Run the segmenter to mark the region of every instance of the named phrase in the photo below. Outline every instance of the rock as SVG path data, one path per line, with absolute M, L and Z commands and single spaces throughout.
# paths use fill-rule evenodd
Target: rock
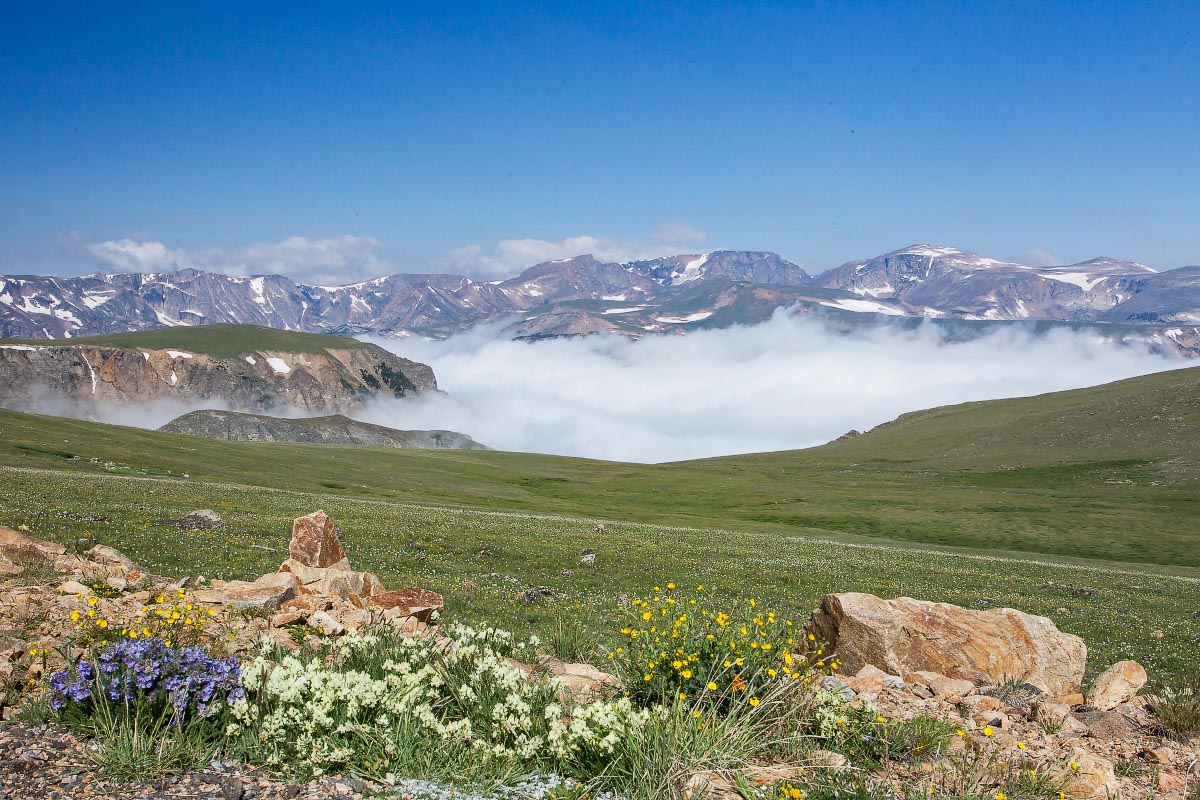
M 939 698 L 950 697 L 964 697 L 971 694 L 977 686 L 971 681 L 951 678 L 935 672 L 925 671 L 917 671 L 911 674 L 912 679 L 925 685 Z
M 558 679 L 575 695 L 585 695 L 598 693 L 606 687 L 615 687 L 621 685 L 618 678 L 591 665 L 583 663 L 569 663 L 550 657 L 543 657 L 539 663 L 547 675 Z
M 1044 727 L 1052 730 L 1061 729 L 1065 720 L 1070 716 L 1070 707 L 1051 698 L 1043 697 L 1037 699 L 1032 705 L 1031 713 L 1033 719 Z
M 294 520 L 292 537 L 289 543 L 289 558 L 310 567 L 326 568 L 347 557 L 338 539 L 333 522 L 322 509 Z
M 197 602 L 227 605 L 237 607 L 251 607 L 272 610 L 277 609 L 285 602 L 295 596 L 298 584 L 296 577 L 288 573 L 274 573 L 262 576 L 253 582 L 231 581 L 219 586 L 195 591 L 192 596 Z
M 347 598 L 351 596 L 364 597 L 383 594 L 385 590 L 383 584 L 374 573 L 351 571 L 348 559 L 343 558 L 330 566 L 322 568 L 312 567 L 294 559 L 286 560 L 280 567 L 280 572 L 294 574 L 300 582 L 300 592 L 329 597 Z
M 684 783 L 682 795 L 685 800 L 742 800 L 743 795 L 734 783 L 727 778 L 715 772 L 704 771 L 691 774 Z
M 585 566 L 594 567 L 597 555 L 594 550 L 586 549 L 581 552 L 580 559 L 580 563 Z
M 1131 700 L 1146 683 L 1148 679 L 1147 671 L 1137 661 L 1127 660 L 1115 663 L 1094 681 L 1086 695 L 1087 703 L 1105 712 Z
M 108 546 L 97 544 L 87 551 L 86 556 L 93 562 L 104 566 L 117 567 L 126 572 L 143 572 L 145 571 L 122 553 Z
M 902 598 L 886 600 L 864 593 L 828 594 L 810 619 L 808 630 L 820 641 L 824 641 L 847 669 L 856 671 L 867 664 L 901 675 L 921 670 L 945 673 L 956 667 L 981 671 L 995 684 L 1013 676 L 1053 695 L 1077 691 L 1083 678 L 1087 651 L 1082 638 L 1059 631 L 1051 620 L 1007 608 L 974 611 L 949 604 Z
M 1164 768 L 1157 771 L 1156 786 L 1158 792 L 1162 795 L 1181 791 L 1187 787 L 1187 778 L 1175 769 Z
M 181 528 L 189 530 L 218 530 L 226 527 L 224 520 L 214 511 L 210 509 L 193 510 L 180 518 L 177 523 Z
M 91 588 L 75 580 L 69 580 L 57 586 L 57 592 L 66 595 L 74 595 L 81 594 L 86 596 L 92 594 Z
M 360 608 L 351 608 L 337 613 L 335 618 L 348 630 L 359 630 L 372 624 L 374 620 L 373 616 L 370 611 Z
M 278 612 L 272 616 L 270 621 L 272 627 L 282 627 L 304 623 L 307 619 L 307 612 L 302 610 L 288 610 Z
M 1064 784 L 1063 790 L 1067 797 L 1079 800 L 1108 800 L 1120 797 L 1121 793 L 1120 785 L 1115 774 L 1113 763 L 1099 755 L 1087 752 L 1077 751 L 1072 757 L 1070 764 L 1062 773 L 1060 777 Z
M 1066 738 L 1073 738 L 1090 735 L 1090 731 L 1086 725 L 1072 715 L 1068 714 L 1063 720 L 1057 734 Z
M 342 624 L 327 612 L 323 611 L 318 611 L 309 616 L 308 624 L 319 629 L 327 636 L 335 636 L 344 633 L 346 629 Z
M 1005 708 L 1005 704 L 997 698 L 987 695 L 970 695 L 962 698 L 959 703 L 961 707 L 966 708 L 974 712 L 997 712 L 1001 711 Z
M 24 567 L 12 561 L 6 556 L 0 553 L 0 577 L 13 577 L 18 576 L 24 573 Z
M 237 777 L 229 776 L 221 778 L 220 787 L 220 791 L 222 800 L 241 800 L 245 792 L 245 788 L 241 779 Z
M 25 560 L 52 561 L 55 557 L 64 555 L 66 551 L 64 547 L 55 543 L 42 541 L 4 526 L 0 526 L 0 553 L 11 560 L 18 561 Z
M 877 694 L 883 690 L 888 674 L 867 663 L 852 677 L 845 679 L 847 685 L 858 694 L 868 693 Z
M 990 676 L 976 669 L 956 666 L 946 671 L 946 676 L 957 680 L 966 680 L 972 682 L 976 687 L 992 685 L 993 680 Z
M 1132 735 L 1134 731 L 1133 727 L 1122 714 L 1111 711 L 1089 711 L 1087 712 L 1072 712 L 1071 717 L 1085 725 L 1090 736 L 1103 741 L 1114 741 L 1127 738 Z
M 435 613 L 440 614 L 444 607 L 444 600 L 441 594 L 421 588 L 410 587 L 404 589 L 378 594 L 371 594 L 365 598 L 369 605 L 384 609 L 400 609 L 403 616 L 412 616 L 426 623 Z
M 833 675 L 828 675 L 821 678 L 820 683 L 820 687 L 824 690 L 832 693 L 847 701 L 854 700 L 857 694 L 849 685 L 847 682 Z
M 545 586 L 534 586 L 526 589 L 522 594 L 522 601 L 528 604 L 533 604 L 554 596 L 553 590 Z
M 1174 756 L 1170 750 L 1164 747 L 1159 747 L 1144 753 L 1145 758 L 1152 763 L 1160 765 L 1171 765 L 1174 761 Z
M 805 761 L 805 766 L 815 770 L 828 770 L 836 774 L 850 768 L 851 763 L 845 755 L 828 750 L 819 749 L 810 752 Z

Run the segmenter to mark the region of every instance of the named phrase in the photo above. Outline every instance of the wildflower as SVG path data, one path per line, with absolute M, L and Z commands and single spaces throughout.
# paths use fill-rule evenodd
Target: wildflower
M 670 590 L 674 590 L 676 587 L 674 583 L 672 582 L 668 582 L 667 585 L 667 589 Z
M 680 674 L 685 679 L 691 679 L 693 672 L 689 669 L 683 669 Z
M 995 733 L 993 728 L 990 726 L 988 726 L 983 729 L 983 733 L 985 737 L 990 738 L 994 737 Z
M 1026 746 L 1023 741 L 1019 741 L 1015 744 L 1018 749 L 1023 751 L 1026 750 Z
M 877 723 L 885 723 L 886 721 L 885 717 L 881 715 L 877 715 L 876 720 Z
M 710 681 L 707 685 L 708 691 L 717 691 L 720 687 L 714 682 Z
M 751 707 L 755 707 L 759 705 L 760 701 L 758 697 L 753 696 L 749 698 L 748 702 Z
M 98 599 L 94 596 L 88 597 L 87 604 L 90 606 L 94 606 L 98 603 Z
M 959 737 L 965 737 L 966 733 L 965 729 L 961 728 L 957 729 L 956 734 Z

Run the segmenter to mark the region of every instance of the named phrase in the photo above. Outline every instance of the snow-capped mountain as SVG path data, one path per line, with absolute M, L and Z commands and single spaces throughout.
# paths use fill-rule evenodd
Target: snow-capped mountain
M 762 321 L 782 306 L 849 325 L 887 318 L 926 317 L 941 323 L 1028 320 L 1145 325 L 1139 336 L 1190 352 L 1200 343 L 1200 266 L 1159 273 L 1143 264 L 1102 258 L 1067 266 L 1035 266 L 1002 261 L 951 247 L 916 245 L 815 275 L 773 253 L 724 250 L 625 263 L 602 262 L 589 255 L 535 265 L 509 280 L 484 282 L 457 275 L 393 274 L 346 286 L 305 285 L 281 276 L 231 276 L 188 269 L 170 273 L 94 275 L 76 277 L 0 276 L 0 338 L 59 338 L 178 325 L 245 323 L 299 331 L 445 337 L 486 321 L 513 319 L 512 334 L 531 338 L 609 332 L 633 336 Z
M 237 277 L 188 269 L 167 273 L 94 274 L 75 278 L 0 275 L 0 338 L 60 338 L 168 326 L 234 322 L 310 332 L 414 332 L 430 336 L 447 336 L 476 323 L 509 314 L 548 311 L 554 304 L 573 301 L 634 302 L 656 306 L 695 283 L 711 279 L 761 283 L 803 283 L 810 278 L 804 270 L 773 253 L 721 251 L 621 264 L 600 262 L 588 255 L 537 265 L 504 282 L 481 282 L 455 275 L 395 274 L 345 286 L 300 285 L 283 276 Z
M 1136 294 L 1147 278 L 1157 274 L 1155 270 L 1139 263 L 1100 258 L 1068 266 L 1042 267 L 1006 262 L 951 247 L 916 245 L 867 260 L 851 262 L 817 277 L 821 286 L 845 290 L 870 298 L 898 301 L 918 313 L 990 320 L 1048 319 L 1075 321 L 1093 320 Z

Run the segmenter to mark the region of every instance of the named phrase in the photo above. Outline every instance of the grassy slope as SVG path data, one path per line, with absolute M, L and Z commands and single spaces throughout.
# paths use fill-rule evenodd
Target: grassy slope
M 217 324 L 213 325 L 175 327 L 133 332 L 81 337 L 68 340 L 0 340 L 0 343 L 13 343 L 43 346 L 81 344 L 104 346 L 156 349 L 176 349 L 205 354 L 215 358 L 231 358 L 251 352 L 268 351 L 303 353 L 322 353 L 329 349 L 363 349 L 370 346 L 348 337 L 286 331 L 271 328 L 249 325 Z
M 117 462 L 117 471 L 144 471 L 350 497 L 423 502 L 761 532 L 791 537 L 813 535 L 859 541 L 897 541 L 989 551 L 1052 554 L 1059 557 L 1178 566 L 1189 572 L 1200 565 L 1200 532 L 1191 521 L 1200 518 L 1200 369 L 1192 368 L 1074 392 L 937 409 L 908 416 L 859 439 L 807 450 L 648 466 L 524 454 L 464 451 L 389 451 L 308 445 L 219 442 L 0 411 L 0 465 L 100 470 L 90 459 Z

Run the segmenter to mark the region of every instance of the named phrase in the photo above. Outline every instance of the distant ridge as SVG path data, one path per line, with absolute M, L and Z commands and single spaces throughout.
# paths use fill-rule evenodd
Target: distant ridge
M 423 449 L 445 449 L 486 450 L 490 449 L 462 433 L 440 430 L 400 430 L 362 422 L 340 415 L 304 418 L 282 418 L 264 415 L 206 409 L 185 414 L 160 427 L 160 431 L 222 441 L 263 442 L 281 442 Z

